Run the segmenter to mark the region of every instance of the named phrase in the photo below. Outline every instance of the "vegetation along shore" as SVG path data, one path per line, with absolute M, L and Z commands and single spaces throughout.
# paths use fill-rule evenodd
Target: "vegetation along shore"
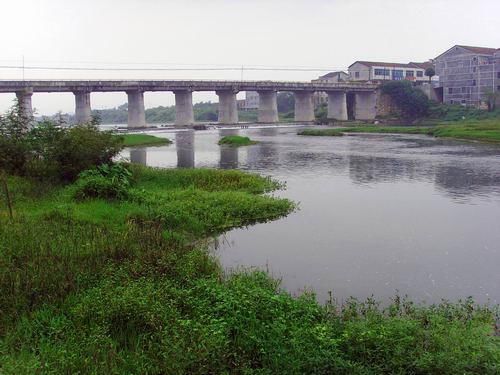
M 333 297 L 324 304 L 318 303 L 312 291 L 295 298 L 281 288 L 279 282 L 262 271 L 244 270 L 227 274 L 207 248 L 210 238 L 233 228 L 277 219 L 293 212 L 296 206 L 290 200 L 262 194 L 285 187 L 281 182 L 245 172 L 199 169 L 158 169 L 112 162 L 123 147 L 123 139 L 88 124 L 63 130 L 46 121 L 30 131 L 20 111 L 15 109 L 0 120 L 0 162 L 2 190 L 0 214 L 0 374 L 42 373 L 171 374 L 241 373 L 252 374 L 366 374 L 389 373 L 454 374 L 497 374 L 500 369 L 500 340 L 495 334 L 495 307 L 476 305 L 472 300 L 428 306 L 415 304 L 399 295 L 383 307 L 374 300 L 358 301 L 354 298 L 337 305 Z

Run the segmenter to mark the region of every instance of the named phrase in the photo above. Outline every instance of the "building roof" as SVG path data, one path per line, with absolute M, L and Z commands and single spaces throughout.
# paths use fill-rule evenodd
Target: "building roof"
M 436 59 L 440 58 L 440 57 L 448 52 L 454 48 L 459 47 L 467 50 L 473 53 L 481 55 L 489 55 L 489 56 L 493 55 L 497 52 L 500 51 L 500 48 L 479 47 L 475 46 L 455 45 L 454 46 L 450 48 L 436 57 Z
M 431 61 L 427 61 L 425 62 L 410 62 L 411 65 L 415 65 L 414 66 L 425 70 L 426 69 L 432 67 L 434 67 L 434 63 Z
M 349 68 L 355 64 L 358 63 L 367 66 L 371 67 L 376 66 L 380 66 L 392 68 L 392 67 L 403 68 L 420 68 L 422 67 L 416 65 L 416 63 L 398 63 L 382 62 L 362 61 L 355 61 L 354 63 L 349 66 Z
M 334 71 L 336 72 L 331 72 L 319 77 L 320 78 L 329 78 L 337 76 L 340 74 L 348 75 L 349 74 L 343 71 Z

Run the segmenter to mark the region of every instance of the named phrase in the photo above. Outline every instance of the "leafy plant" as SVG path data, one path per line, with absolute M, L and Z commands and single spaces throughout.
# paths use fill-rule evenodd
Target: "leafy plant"
M 412 120 L 414 119 L 421 118 L 427 115 L 429 110 L 429 101 L 426 95 L 421 90 L 415 89 L 409 81 L 389 81 L 383 83 L 381 87 L 382 93 L 388 95 L 400 109 L 404 118 Z

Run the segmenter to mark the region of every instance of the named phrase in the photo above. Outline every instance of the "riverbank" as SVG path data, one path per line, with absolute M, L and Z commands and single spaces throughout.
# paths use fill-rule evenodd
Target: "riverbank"
M 450 138 L 466 140 L 472 140 L 496 143 L 500 143 L 500 119 L 476 119 L 472 120 L 467 120 L 451 122 L 438 122 L 431 126 L 391 126 L 371 125 L 335 128 L 333 134 L 331 129 L 311 129 L 311 131 L 305 130 L 297 134 L 301 135 L 322 136 L 340 135 L 337 133 L 381 133 L 404 134 L 420 134 L 443 138 Z
M 352 300 L 339 307 L 333 300 L 321 306 L 310 293 L 294 298 L 280 289 L 278 282 L 262 272 L 244 271 L 227 275 L 205 248 L 209 237 L 233 228 L 283 217 L 294 209 L 293 202 L 260 194 L 281 188 L 280 182 L 236 171 L 204 170 L 165 170 L 131 166 L 131 185 L 123 199 L 101 199 L 75 200 L 75 191 L 82 185 L 53 186 L 15 177 L 7 179 L 14 210 L 11 221 L 2 199 L 0 210 L 0 372 L 7 374 L 49 371 L 55 373 L 232 373 L 257 371 L 264 373 L 436 373 L 449 374 L 470 372 L 495 374 L 500 358 L 500 342 L 493 335 L 493 312 L 468 301 L 431 307 L 417 306 L 398 297 L 384 310 L 371 300 L 362 303 Z
M 125 147 L 148 146 L 154 146 L 171 144 L 173 142 L 167 138 L 159 137 L 151 135 L 145 134 L 124 134 L 124 135 L 119 136 L 123 138 L 123 144 Z

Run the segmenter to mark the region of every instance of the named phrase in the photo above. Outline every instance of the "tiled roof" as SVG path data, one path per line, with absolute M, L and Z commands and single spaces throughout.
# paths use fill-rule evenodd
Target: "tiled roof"
M 409 63 L 417 67 L 422 69 L 426 69 L 430 67 L 434 67 L 434 64 L 430 61 L 426 61 L 428 62 L 411 62 Z
M 499 50 L 498 48 L 480 47 L 470 46 L 458 45 L 456 46 L 461 47 L 475 53 L 480 54 L 488 55 L 492 55 Z
M 342 71 L 334 71 L 336 72 L 331 72 L 324 75 L 319 78 L 329 78 L 334 77 L 340 74 L 348 75 L 348 74 Z
M 403 68 L 419 68 L 421 67 L 414 64 L 416 63 L 407 63 L 409 64 L 399 63 L 380 62 L 364 61 L 357 61 L 355 62 L 348 67 L 350 67 L 357 63 L 363 64 L 363 65 L 372 67 L 375 66 L 380 66 L 387 67 L 392 68 L 390 67 Z

